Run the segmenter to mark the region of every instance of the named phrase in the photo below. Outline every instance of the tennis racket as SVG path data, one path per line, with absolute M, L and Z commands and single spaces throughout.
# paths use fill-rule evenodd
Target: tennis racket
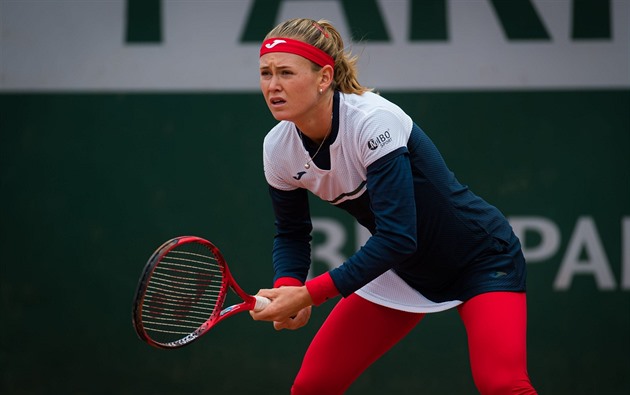
M 251 310 L 259 311 L 265 308 L 271 301 L 267 298 L 249 295 L 239 287 L 233 278 L 219 249 L 209 241 L 193 236 L 182 236 L 167 241 L 154 252 L 145 266 L 137 287 L 133 304 L 133 324 L 136 332 L 140 339 L 157 348 L 170 349 L 184 346 L 196 340 L 220 322 L 237 313 Z M 243 302 L 223 307 L 230 289 L 233 290 Z

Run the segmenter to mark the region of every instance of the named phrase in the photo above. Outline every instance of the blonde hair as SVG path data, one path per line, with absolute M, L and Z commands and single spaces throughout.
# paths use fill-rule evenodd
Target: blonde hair
M 290 19 L 278 25 L 268 33 L 265 39 L 276 37 L 289 38 L 302 41 L 320 49 L 332 56 L 335 62 L 334 71 L 334 77 L 332 88 L 345 93 L 361 94 L 365 92 L 372 91 L 372 89 L 362 86 L 357 79 L 358 71 L 356 65 L 358 58 L 345 51 L 343 40 L 340 34 L 329 21 L 323 19 L 318 21 L 304 18 L 297 18 L 295 19 Z M 322 68 L 314 63 L 312 64 L 315 71 Z

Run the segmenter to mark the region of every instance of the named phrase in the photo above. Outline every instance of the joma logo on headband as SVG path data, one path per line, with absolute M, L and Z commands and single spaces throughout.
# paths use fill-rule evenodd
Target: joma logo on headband
M 276 39 L 272 42 L 274 43 L 269 43 L 264 46 L 269 49 L 270 49 L 281 43 L 286 43 L 286 40 Z

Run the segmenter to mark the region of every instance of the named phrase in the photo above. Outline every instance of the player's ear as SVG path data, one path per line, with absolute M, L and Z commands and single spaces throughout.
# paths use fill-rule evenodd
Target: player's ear
M 320 80 L 319 87 L 322 91 L 326 91 L 331 84 L 332 84 L 334 76 L 334 71 L 331 65 L 324 65 L 320 71 Z

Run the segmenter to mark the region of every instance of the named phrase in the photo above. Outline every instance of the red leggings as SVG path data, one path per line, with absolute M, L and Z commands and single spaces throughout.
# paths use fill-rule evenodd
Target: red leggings
M 314 338 L 304 357 L 303 363 L 291 390 L 292 395 L 325 395 L 343 394 L 362 372 L 406 335 L 418 324 L 425 314 L 411 313 L 390 309 L 370 302 L 354 294 L 339 302 Z M 513 394 L 530 395 L 536 393 L 529 380 L 526 365 L 526 297 L 524 293 L 494 292 L 476 296 L 459 306 L 458 310 L 467 331 L 470 359 L 474 381 L 480 394 Z

